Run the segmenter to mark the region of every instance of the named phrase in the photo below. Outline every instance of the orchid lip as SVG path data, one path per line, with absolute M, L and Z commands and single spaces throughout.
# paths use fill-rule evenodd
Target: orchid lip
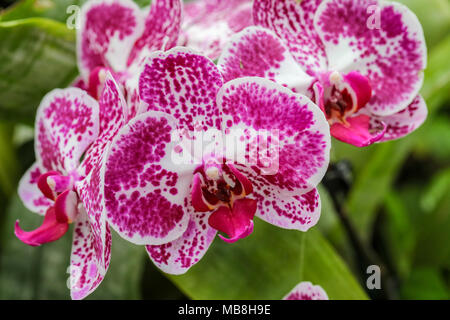
M 27 232 L 22 230 L 19 225 L 19 221 L 16 222 L 15 229 L 16 236 L 24 243 L 32 246 L 36 246 L 57 240 L 67 232 L 69 224 L 76 220 L 78 213 L 78 195 L 73 189 L 74 182 L 76 179 L 76 174 L 72 174 L 68 176 L 64 176 L 56 171 L 50 171 L 41 175 L 38 179 L 38 187 L 45 196 L 54 202 L 53 206 L 49 207 L 45 215 L 44 220 L 41 226 L 32 231 Z
M 253 220 L 256 210 L 256 200 L 246 198 L 253 190 L 251 182 L 231 164 L 225 163 L 225 161 L 207 162 L 195 170 L 194 176 L 191 189 L 191 199 L 195 210 L 199 212 L 212 212 L 209 221 L 210 226 L 218 230 L 227 234 L 230 238 L 220 237 L 227 242 L 234 242 L 252 233 L 253 229 Z
M 51 242 L 55 241 L 59 239 L 67 232 L 69 225 L 67 222 L 63 223 L 59 222 L 56 216 L 56 212 L 54 207 L 50 207 L 47 211 L 43 222 L 41 226 L 34 230 L 29 232 L 24 231 L 20 228 L 19 224 L 19 220 L 16 221 L 15 228 L 15 235 L 23 242 L 31 246 L 39 246 L 45 243 Z

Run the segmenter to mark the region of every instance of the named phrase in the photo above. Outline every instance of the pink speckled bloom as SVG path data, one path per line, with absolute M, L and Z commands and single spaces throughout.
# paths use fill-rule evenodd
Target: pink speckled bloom
M 169 49 L 177 43 L 182 19 L 182 0 L 154 0 L 149 8 L 142 10 L 131 0 L 93 0 L 87 2 L 82 8 L 80 15 L 80 27 L 77 31 L 77 51 L 78 65 L 81 75 L 74 85 L 86 90 L 96 99 L 102 91 L 106 70 L 109 70 L 124 88 L 124 93 L 130 109 L 129 116 L 133 118 L 140 103 L 137 91 L 137 80 L 139 64 L 148 53 L 157 50 Z
M 211 60 L 186 48 L 177 47 L 166 52 L 155 52 L 145 61 L 139 84 L 139 93 L 143 103 L 138 115 L 120 130 L 108 150 L 100 183 L 104 189 L 104 204 L 108 222 L 122 237 L 136 244 L 145 245 L 150 257 L 157 266 L 167 273 L 182 274 L 203 257 L 218 231 L 227 235 L 219 237 L 228 242 L 233 242 L 252 234 L 254 215 L 270 223 L 283 228 L 305 231 L 317 223 L 320 213 L 320 199 L 316 188 L 328 166 L 330 142 L 329 127 L 321 110 L 307 98 L 268 80 L 257 78 L 242 78 L 224 84 L 220 72 Z M 279 165 L 278 171 L 268 174 L 263 163 L 247 161 L 258 156 L 252 153 L 246 155 L 245 161 L 230 159 L 222 147 L 215 153 L 202 147 L 201 154 L 195 153 L 196 161 L 175 162 L 173 156 L 181 153 L 191 155 L 191 150 L 186 143 L 196 140 L 197 134 L 213 132 L 228 135 L 236 129 L 241 130 L 240 141 L 246 141 L 245 150 L 256 143 L 260 130 L 276 130 L 280 133 L 274 143 L 280 148 L 275 160 Z
M 328 296 L 321 286 L 317 285 L 314 285 L 310 282 L 301 282 L 284 297 L 283 300 L 328 300 Z
M 43 224 L 35 230 L 28 232 L 22 230 L 16 221 L 15 234 L 24 243 L 34 246 L 57 240 L 67 232 L 70 224 L 74 224 L 71 260 L 70 258 L 71 295 L 73 299 L 82 299 L 95 290 L 102 281 L 110 262 L 111 234 L 104 215 L 101 201 L 102 193 L 99 182 L 103 158 L 103 151 L 110 141 L 124 124 L 126 117 L 126 104 L 112 75 L 107 73 L 101 96 L 98 102 L 90 96 L 87 92 L 77 88 L 57 89 L 47 94 L 41 103 L 37 112 L 35 128 L 35 143 L 36 163 L 28 170 L 20 181 L 18 193 L 27 208 L 34 212 L 45 215 Z M 83 162 L 79 162 L 84 155 Z
M 252 8 L 252 0 L 195 0 L 184 4 L 184 17 L 179 44 L 196 50 L 214 60 L 218 58 L 223 48 L 232 35 L 242 30 L 246 27 L 253 25 Z
M 243 76 L 258 76 L 267 78 L 308 96 L 320 106 L 326 116 L 331 128 L 331 134 L 339 140 L 361 147 L 374 143 L 403 137 L 421 125 L 427 116 L 426 104 L 418 93 L 423 81 L 423 71 L 426 66 L 426 47 L 422 28 L 416 16 L 406 7 L 398 3 L 379 0 L 286 0 L 254 0 L 253 16 L 256 26 L 247 28 L 232 38 L 219 60 L 219 66 L 226 81 Z

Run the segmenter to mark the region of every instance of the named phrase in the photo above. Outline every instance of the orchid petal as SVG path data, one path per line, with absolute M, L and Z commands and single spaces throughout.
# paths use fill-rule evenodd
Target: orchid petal
M 127 115 L 127 104 L 119 86 L 110 72 L 107 72 L 102 93 L 99 99 L 100 132 L 99 136 L 86 152 L 85 157 L 78 172 L 85 174 L 89 173 L 92 168 L 97 165 L 102 156 L 107 144 L 110 143 L 121 127 L 125 126 Z
M 325 46 L 329 61 L 329 70 L 343 72 L 356 71 L 368 78 L 373 90 L 373 95 L 367 107 L 372 113 L 379 115 L 391 115 L 407 107 L 416 96 L 423 82 L 423 70 L 426 65 L 426 47 L 422 28 L 416 16 L 405 6 L 399 3 L 373 0 L 368 1 L 358 0 L 326 0 L 318 7 L 315 18 L 315 26 Z M 371 24 L 377 20 L 379 14 L 379 26 Z M 375 11 L 371 13 L 370 9 L 375 7 Z
M 248 27 L 239 33 L 234 35 L 224 49 L 219 59 L 218 66 L 223 75 L 225 82 L 241 77 L 250 76 L 256 76 L 268 79 L 293 89 L 298 92 L 306 92 L 314 79 L 306 74 L 300 66 L 294 59 L 288 49 L 283 43 L 279 37 L 270 30 L 260 27 Z
M 217 231 L 208 225 L 208 214 L 204 213 L 199 213 L 189 212 L 191 218 L 188 227 L 181 237 L 171 242 L 161 245 L 157 245 L 145 246 L 150 257 L 157 267 L 163 271 L 170 274 L 182 274 L 186 272 L 203 257 L 216 235 Z
M 148 105 L 141 112 L 153 110 L 160 111 L 170 114 L 176 118 L 181 128 L 186 128 L 192 131 L 199 129 L 205 130 L 215 127 L 220 130 L 220 117 L 216 102 L 216 95 L 223 83 L 222 77 L 213 62 L 206 57 L 198 54 L 186 48 L 177 47 L 166 52 L 154 52 L 146 61 L 139 82 L 139 94 L 142 101 Z
M 37 183 L 40 177 L 45 171 L 35 162 L 26 172 L 21 179 L 19 183 L 18 192 L 19 195 L 26 208 L 33 212 L 43 215 L 45 214 L 49 207 L 53 205 L 53 201 L 49 200 L 46 196 L 44 196 L 38 187 Z
M 43 99 L 38 109 L 36 118 L 35 131 L 35 149 L 37 161 L 46 171 L 54 170 L 63 174 L 72 172 L 78 167 L 80 158 L 92 142 L 97 138 L 99 130 L 99 118 L 98 103 L 83 90 L 76 88 L 69 88 L 65 89 L 56 89 L 47 94 Z
M 77 31 L 77 48 L 78 64 L 80 71 L 84 77 L 89 76 L 90 72 L 97 67 L 106 67 L 111 68 L 116 71 L 125 70 L 128 56 L 136 40 L 142 33 L 144 29 L 144 18 L 140 9 L 132 0 L 94 0 L 88 2 L 82 7 L 80 15 L 81 26 Z
M 145 28 L 143 33 L 134 45 L 128 60 L 128 66 L 135 62 L 139 62 L 143 56 L 143 53 L 148 53 L 157 50 L 166 50 L 171 48 L 176 45 L 181 27 L 182 13 L 182 0 L 154 0 L 151 4 L 150 10 L 145 20 Z
M 83 205 L 82 217 L 77 219 L 77 225 L 75 229 L 74 242 L 77 241 L 78 251 L 74 249 L 72 259 L 83 266 L 87 266 L 88 262 L 84 260 L 85 256 L 83 251 L 87 249 L 95 265 L 96 269 L 100 274 L 104 275 L 109 264 L 110 256 L 110 247 L 111 237 L 108 225 L 106 221 L 106 215 L 104 203 L 104 183 L 102 178 L 104 174 L 104 166 L 105 159 L 102 155 L 94 167 L 84 179 L 76 183 L 75 187 L 78 194 Z M 87 288 L 83 284 L 81 288 Z
M 327 69 L 327 60 L 323 45 L 314 27 L 314 13 L 322 0 L 302 0 L 299 4 L 299 0 L 255 0 L 253 10 L 255 24 L 273 30 L 285 43 L 296 60 L 308 74 L 313 75 L 316 73 Z
M 330 130 L 333 137 L 339 140 L 353 145 L 359 147 L 364 147 L 372 144 L 375 142 L 380 141 L 385 133 L 386 129 L 386 125 L 381 122 L 379 124 L 380 126 L 376 128 L 374 126 L 372 129 L 370 122 L 370 117 L 366 115 L 363 114 L 352 117 L 346 119 L 347 124 L 336 123 L 332 124 Z
M 19 225 L 19 221 L 17 219 L 15 226 L 15 235 L 23 242 L 31 246 L 39 246 L 45 243 L 55 241 L 62 237 L 67 231 L 69 226 L 67 222 L 60 223 L 57 219 L 54 208 L 50 207 L 47 211 L 44 218 L 42 225 L 36 229 L 32 231 L 28 232 L 22 230 Z
M 283 300 L 328 300 L 328 296 L 321 286 L 317 285 L 314 285 L 310 282 L 301 282 L 284 297 Z
M 198 0 L 185 4 L 185 17 L 183 25 L 183 35 L 184 39 L 180 44 L 194 49 L 204 54 L 212 59 L 216 59 L 231 36 L 236 33 L 253 24 L 252 11 L 252 2 L 248 0 Z
M 113 141 L 106 156 L 106 167 L 103 177 L 104 181 L 105 205 L 108 221 L 115 230 L 124 238 L 136 244 L 158 245 L 172 241 L 178 238 L 185 232 L 189 222 L 189 215 L 185 210 L 190 198 L 189 186 L 193 177 L 194 165 L 177 164 L 172 158 L 176 142 L 172 142 L 171 134 L 176 128 L 177 122 L 170 115 L 158 112 L 152 111 L 137 116 L 121 129 Z
M 318 191 L 315 189 L 303 194 L 290 197 L 283 196 L 274 192 L 267 194 L 263 191 L 266 189 L 257 189 L 255 193 L 255 197 L 258 201 L 258 205 L 257 216 L 263 220 L 273 225 L 286 229 L 293 229 L 305 232 L 315 225 L 316 225 L 320 217 L 321 209 L 321 203 Z
M 99 239 L 94 233 L 90 219 L 84 210 L 81 210 L 74 228 L 70 266 L 70 286 L 72 299 L 77 300 L 83 299 L 95 290 L 99 286 L 105 275 L 110 262 L 111 234 L 108 227 L 106 225 L 106 233 L 104 239 Z
M 317 185 L 325 174 L 329 162 L 330 140 L 329 126 L 322 111 L 305 96 L 298 94 L 271 81 L 259 78 L 240 78 L 226 83 L 218 94 L 218 104 L 222 109 L 224 118 L 225 132 L 229 131 L 233 133 L 237 129 L 251 130 L 256 135 L 247 140 L 250 146 L 256 144 L 252 139 L 262 131 L 270 132 L 270 137 L 275 143 L 269 147 L 260 149 L 256 157 L 251 153 L 246 159 L 255 171 L 254 177 L 262 174 L 266 184 L 282 192 L 291 195 L 309 191 Z M 270 170 L 266 170 L 261 160 L 270 160 Z M 259 187 L 253 183 L 252 177 L 247 176 L 253 184 L 254 190 Z M 263 155 L 268 149 L 272 155 Z
M 410 105 L 406 109 L 389 116 L 379 117 L 373 116 L 371 119 L 371 127 L 378 127 L 382 123 L 386 124 L 386 131 L 382 138 L 378 141 L 380 142 L 392 140 L 400 138 L 410 133 L 420 127 L 427 117 L 428 110 L 424 100 L 419 94 Z

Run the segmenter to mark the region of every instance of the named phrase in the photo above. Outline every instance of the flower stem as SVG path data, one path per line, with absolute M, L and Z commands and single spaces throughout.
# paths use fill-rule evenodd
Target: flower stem
M 362 240 L 349 217 L 348 213 L 343 203 L 347 192 L 349 188 L 348 183 L 348 179 L 345 179 L 345 174 L 342 174 L 343 165 L 338 163 L 337 165 L 332 165 L 323 182 L 332 200 L 336 213 L 348 239 L 355 256 L 361 281 L 371 299 L 395 299 L 391 274 L 387 267 L 381 260 L 379 256 Z M 372 265 L 377 265 L 381 271 L 380 279 L 381 289 L 369 289 L 366 282 L 367 278 L 372 275 L 367 273 L 367 268 Z

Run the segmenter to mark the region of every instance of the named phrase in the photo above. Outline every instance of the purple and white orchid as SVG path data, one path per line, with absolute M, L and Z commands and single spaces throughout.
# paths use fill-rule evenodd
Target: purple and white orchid
M 252 8 L 252 0 L 196 0 L 194 1 L 185 3 L 184 8 L 184 17 L 179 42 L 179 44 L 196 50 L 214 60 L 218 58 L 225 45 L 232 35 L 242 30 L 246 27 L 253 25 Z
M 143 104 L 138 115 L 120 130 L 107 152 L 100 183 L 104 191 L 104 207 L 108 222 L 124 238 L 136 244 L 145 245 L 150 257 L 157 266 L 167 273 L 178 274 L 184 273 L 202 257 L 219 231 L 227 235 L 219 237 L 228 242 L 233 242 L 252 234 L 254 215 L 268 222 L 283 228 L 305 231 L 317 223 L 320 213 L 320 200 L 316 187 L 322 178 L 328 165 L 330 144 L 329 126 L 321 110 L 306 97 L 267 80 L 256 78 L 242 78 L 224 84 L 220 72 L 211 60 L 188 49 L 179 47 L 166 52 L 155 52 L 144 62 L 139 84 L 139 93 Z M 237 130 L 241 134 L 237 140 L 245 142 L 246 158 L 239 162 L 220 147 L 213 152 L 202 147 L 200 154 L 191 154 L 190 142 L 194 142 L 199 134 L 212 132 L 228 136 Z M 269 174 L 261 161 L 250 161 L 259 158 L 257 154 L 250 152 L 249 146 L 257 144 L 258 133 L 262 130 L 275 130 L 280 133 L 271 142 L 279 148 L 275 161 L 279 164 L 277 172 Z M 175 162 L 173 156 L 187 154 L 197 161 Z
M 21 230 L 18 220 L 15 227 L 15 235 L 24 243 L 34 246 L 57 240 L 67 232 L 70 224 L 74 224 L 71 260 L 70 258 L 71 295 L 73 299 L 82 299 L 97 288 L 106 273 L 110 260 L 111 235 L 100 200 L 102 196 L 99 181 L 103 160 L 103 152 L 117 132 L 125 123 L 127 116 L 126 103 L 112 75 L 107 73 L 101 96 L 98 102 L 79 88 L 57 89 L 51 92 L 42 100 L 37 113 L 35 128 L 35 144 L 36 162 L 25 174 L 19 183 L 19 195 L 27 208 L 40 214 L 45 214 L 43 224 L 34 231 L 28 232 Z
M 379 0 L 286 0 L 255 0 L 253 6 L 253 19 L 257 26 L 247 28 L 232 38 L 219 59 L 219 66 L 226 81 L 245 76 L 257 76 L 267 78 L 309 96 L 321 107 L 331 127 L 331 134 L 339 140 L 361 147 L 377 142 L 401 138 L 421 125 L 427 116 L 427 108 L 423 99 L 418 93 L 423 81 L 423 71 L 426 66 L 426 47 L 422 28 L 416 16 L 405 6 L 398 3 Z
M 76 81 L 75 86 L 87 90 L 93 97 L 98 98 L 101 93 L 107 71 L 111 72 L 120 85 L 124 87 L 124 93 L 130 109 L 129 116 L 133 118 L 140 103 L 137 91 L 137 79 L 139 75 L 139 64 L 146 55 L 153 51 L 169 49 L 177 43 L 182 21 L 182 0 L 153 0 L 149 9 L 141 9 L 131 0 L 94 0 L 86 3 L 82 8 L 80 15 L 80 27 L 77 32 L 77 50 L 78 66 L 81 74 L 80 78 Z
M 283 300 L 327 300 L 329 299 L 327 294 L 322 287 L 318 285 L 314 285 L 310 282 L 301 282 L 284 297 Z

